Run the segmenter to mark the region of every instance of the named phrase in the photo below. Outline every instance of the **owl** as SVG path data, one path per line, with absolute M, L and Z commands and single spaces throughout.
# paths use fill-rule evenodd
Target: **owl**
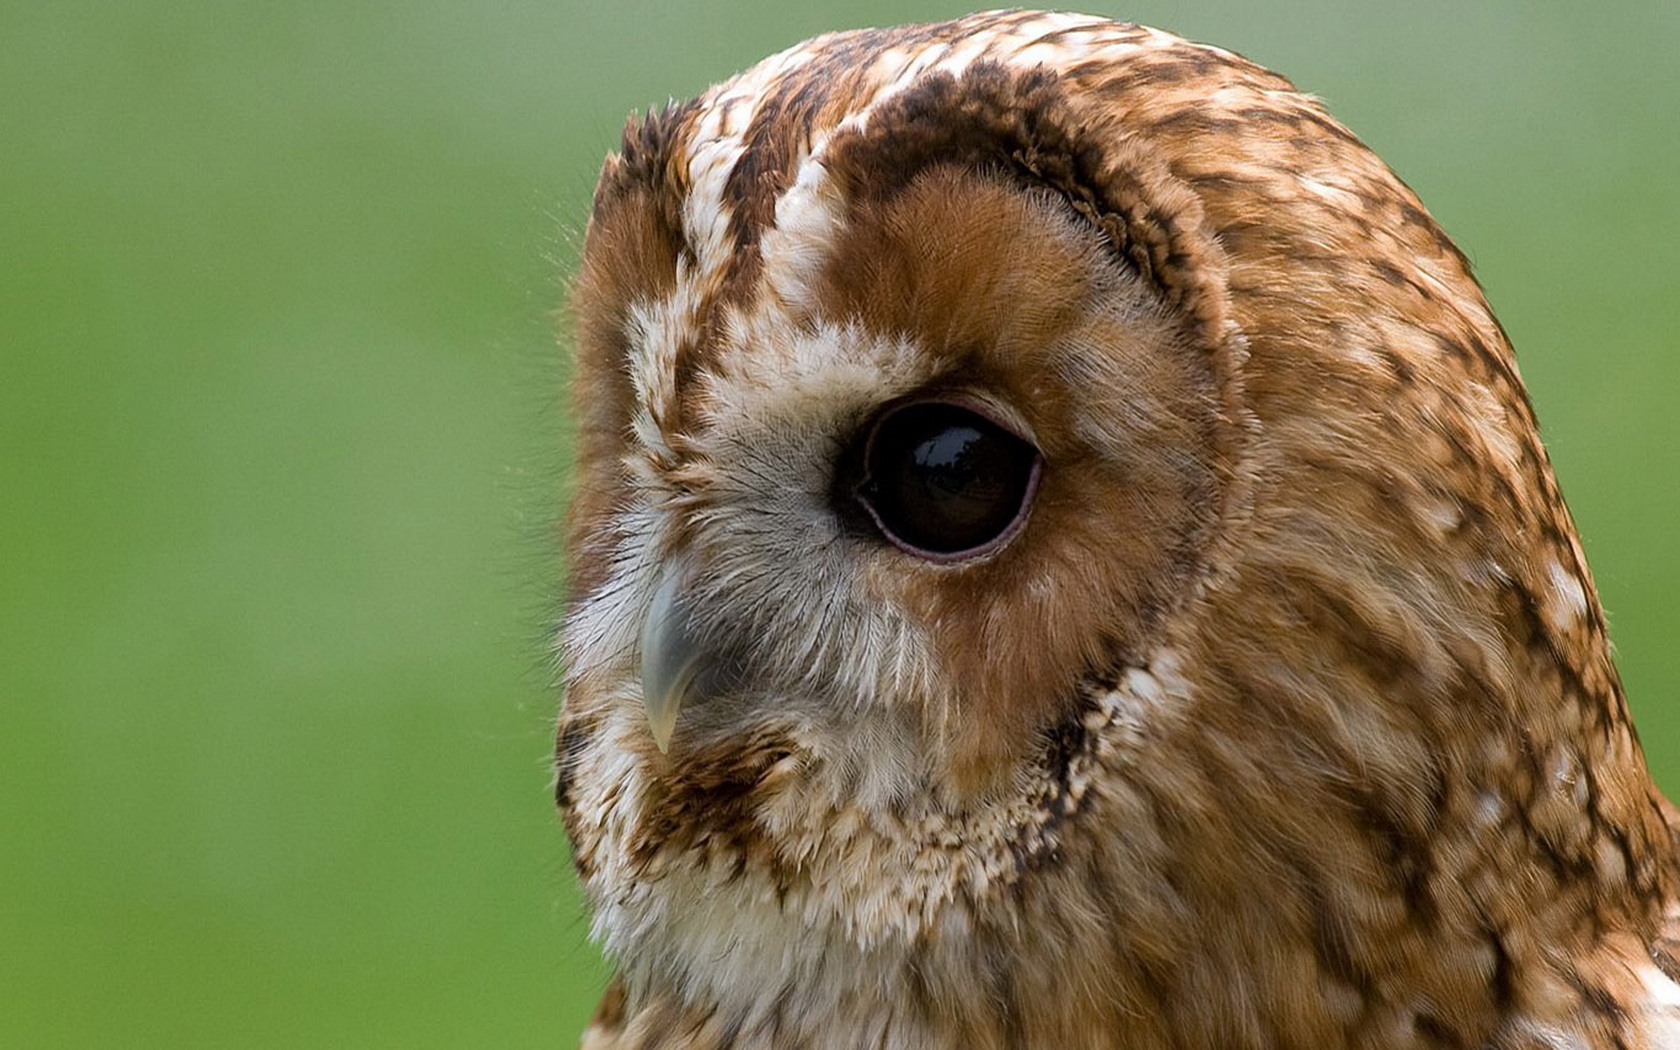
M 1018 12 L 817 37 L 685 102 L 633 121 L 600 175 L 575 288 L 577 490 L 570 510 L 556 793 L 597 938 L 619 971 L 582 1042 L 589 1048 L 1121 1048 L 1633 1050 L 1680 1046 L 1680 885 L 1673 811 L 1651 782 L 1608 648 L 1603 614 L 1504 333 L 1458 251 L 1408 188 L 1310 96 L 1238 55 L 1143 27 L 1070 14 Z

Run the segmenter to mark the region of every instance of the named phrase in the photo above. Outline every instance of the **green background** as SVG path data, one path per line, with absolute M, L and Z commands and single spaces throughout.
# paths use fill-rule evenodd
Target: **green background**
M 571 1045 L 603 981 L 547 794 L 553 696 L 546 646 L 559 569 L 551 530 L 564 491 L 563 360 L 551 333 L 597 167 L 627 111 L 699 88 L 817 30 L 960 14 L 949 4 L 372 3 L 36 3 L 0 9 L 0 1046 L 546 1047 Z M 1628 689 L 1660 779 L 1680 790 L 1679 588 L 1680 384 L 1680 3 L 1485 3 L 1149 3 L 1093 7 L 1246 52 L 1320 95 L 1409 181 L 1473 259 L 1515 343 L 1610 611 Z

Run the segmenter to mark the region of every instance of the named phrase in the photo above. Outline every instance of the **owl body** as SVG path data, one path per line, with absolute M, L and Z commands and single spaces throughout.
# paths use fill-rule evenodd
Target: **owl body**
M 1240 57 L 1149 29 L 1074 15 L 1022 12 L 816 38 L 628 129 L 598 186 L 576 290 L 578 431 L 556 789 L 598 937 L 620 970 L 584 1045 L 628 1047 L 1584 1047 L 1680 1047 L 1680 991 L 1670 929 L 1680 881 L 1667 804 L 1650 783 L 1609 654 L 1602 613 L 1503 334 L 1458 252 L 1403 184 L 1313 99 Z

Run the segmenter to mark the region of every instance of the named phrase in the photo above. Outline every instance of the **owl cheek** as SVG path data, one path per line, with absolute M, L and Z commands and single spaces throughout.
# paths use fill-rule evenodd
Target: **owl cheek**
M 1022 770 L 1041 755 L 1047 735 L 1060 721 L 1077 716 L 1077 682 L 1072 675 L 1034 673 L 1034 667 L 987 676 L 974 675 L 960 688 L 962 713 L 944 741 L 948 786 L 961 800 L 978 800 L 1006 792 Z
M 971 579 L 952 574 L 924 579 L 900 595 L 911 618 L 930 627 L 926 640 L 933 668 L 928 678 L 937 684 L 935 694 L 921 699 L 924 735 L 934 768 L 942 771 L 944 783 L 955 804 L 979 801 L 1008 791 L 1018 772 L 1041 755 L 1047 735 L 1065 719 L 1076 717 L 1080 706 L 1079 670 L 1085 663 L 1060 651 L 1070 632 L 1040 630 L 1043 624 L 1010 600 L 1009 573 L 989 571 Z

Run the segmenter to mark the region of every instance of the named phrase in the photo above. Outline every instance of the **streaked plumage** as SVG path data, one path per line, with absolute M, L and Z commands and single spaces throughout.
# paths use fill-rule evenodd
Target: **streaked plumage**
M 601 175 L 575 292 L 578 432 L 557 792 L 599 938 L 620 969 L 586 1047 L 1648 1048 L 1680 1045 L 1673 915 L 1680 883 L 1669 807 L 1650 782 L 1611 661 L 1601 609 L 1504 336 L 1460 255 L 1407 188 L 1313 99 L 1239 56 L 1149 29 L 1074 15 L 1022 12 L 816 38 L 630 128 Z M 1016 524 L 948 558 L 903 538 L 870 501 L 883 418 L 923 403 L 951 404 L 1038 450 Z

